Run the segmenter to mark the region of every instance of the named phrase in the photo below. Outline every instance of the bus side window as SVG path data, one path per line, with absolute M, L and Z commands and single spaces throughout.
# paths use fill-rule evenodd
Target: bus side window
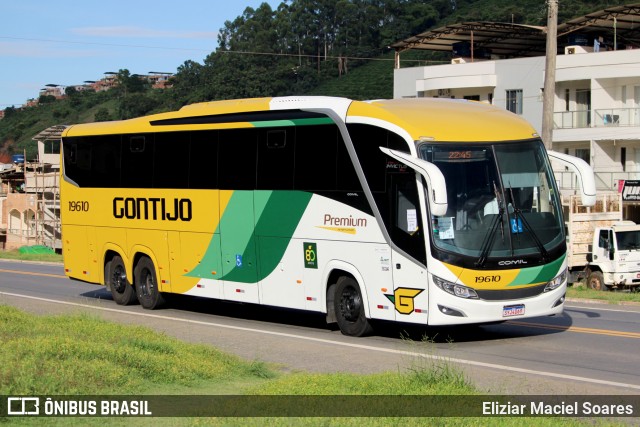
M 296 128 L 296 135 L 294 173 L 294 189 L 302 191 L 334 191 L 337 187 L 337 160 L 338 128 L 334 125 L 314 125 L 310 126 L 300 126 Z
M 374 126 L 357 124 L 347 126 L 357 155 L 383 221 L 392 241 L 395 245 L 420 262 L 426 263 L 426 252 L 416 180 L 416 173 L 412 170 L 399 162 L 385 155 L 378 147 L 385 147 L 408 153 L 409 148 L 405 140 L 396 134 Z
M 220 189 L 247 190 L 253 190 L 256 188 L 257 150 L 257 145 L 258 129 L 233 129 L 220 131 L 219 138 L 218 181 Z
M 154 149 L 153 188 L 187 188 L 189 166 L 188 161 L 190 132 L 155 133 Z
M 153 159 L 154 139 L 154 134 L 144 134 L 140 135 L 127 135 L 123 136 L 122 162 L 122 170 L 127 171 L 121 176 L 122 183 L 122 187 L 129 188 L 151 188 L 153 183 L 154 157 Z
M 257 177 L 257 189 L 262 190 L 293 190 L 294 178 L 294 169 L 295 127 L 280 129 L 263 129 L 259 132 L 257 167 L 258 172 Z
M 188 165 L 189 173 L 189 188 L 200 189 L 218 189 L 218 131 L 193 131 L 190 136 L 190 144 Z

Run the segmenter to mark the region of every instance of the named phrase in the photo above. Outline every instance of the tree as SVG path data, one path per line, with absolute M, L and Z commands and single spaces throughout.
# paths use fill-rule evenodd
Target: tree
M 38 104 L 46 104 L 55 102 L 56 100 L 55 96 L 51 95 L 41 95 L 38 100 Z
M 126 96 L 131 93 L 136 93 L 144 91 L 148 87 L 148 83 L 144 80 L 139 75 L 135 74 L 131 75 L 128 69 L 120 69 L 116 76 L 116 80 L 118 84 L 118 89 Z
M 142 116 L 150 112 L 155 107 L 156 103 L 149 97 L 142 95 L 138 95 L 136 96 L 127 96 L 122 98 L 119 102 L 117 114 L 120 119 L 128 119 Z
M 178 67 L 177 72 L 173 77 L 173 86 L 169 92 L 171 99 L 179 105 L 182 105 L 206 100 L 203 95 L 205 89 L 204 70 L 202 65 L 192 60 L 188 60 Z
M 94 121 L 97 122 L 110 121 L 111 117 L 107 108 L 100 108 L 96 113 L 94 117 Z
M 5 119 L 10 117 L 16 114 L 18 110 L 14 107 L 12 106 L 10 106 L 4 109 L 4 117 Z

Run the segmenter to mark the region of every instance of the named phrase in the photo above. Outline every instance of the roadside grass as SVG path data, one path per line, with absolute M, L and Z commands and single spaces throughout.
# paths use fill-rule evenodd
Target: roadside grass
M 631 302 L 640 303 L 640 292 L 604 291 L 600 291 L 586 288 L 585 286 L 580 285 L 567 287 L 567 298 L 588 299 L 601 300 L 606 303 L 613 304 L 619 304 L 627 302 Z
M 358 395 L 459 395 L 468 396 L 481 394 L 465 377 L 461 371 L 445 359 L 417 358 L 409 369 L 369 375 L 339 373 L 325 374 L 296 372 L 288 373 L 259 361 L 246 361 L 204 345 L 189 344 L 143 327 L 123 325 L 104 321 L 93 315 L 35 316 L 9 306 L 0 305 L 0 395 L 160 395 L 272 395 L 335 396 Z M 314 426 L 387 426 L 391 425 L 414 426 L 430 425 L 469 426 L 483 425 L 494 426 L 575 426 L 594 425 L 593 420 L 587 422 L 566 418 L 500 418 L 494 417 L 472 418 L 356 417 L 316 418 L 312 417 L 232 418 L 109 418 L 62 417 L 46 419 L 47 425 L 169 425 Z M 0 418 L 0 424 L 43 425 L 44 418 L 12 418 Z M 424 347 L 419 343 L 407 342 L 413 349 Z M 425 355 L 435 350 L 426 344 Z M 616 423 L 594 423 L 598 425 L 620 425 Z
M 42 317 L 30 315 L 8 306 L 0 306 L 0 395 L 23 395 L 46 394 L 78 395 L 101 394 L 131 394 L 154 391 L 157 386 L 170 384 L 178 387 L 207 386 L 211 392 L 217 392 L 216 385 L 226 388 L 235 381 L 245 384 L 249 378 L 259 382 L 276 374 L 273 370 L 260 362 L 246 362 L 208 346 L 188 344 L 142 327 L 124 326 L 102 321 L 87 314 Z
M 17 250 L 11 250 L 7 251 L 0 251 L 0 259 L 19 260 L 26 261 L 49 262 L 56 262 L 63 263 L 63 258 L 61 254 L 53 253 L 40 254 L 32 253 L 22 253 Z

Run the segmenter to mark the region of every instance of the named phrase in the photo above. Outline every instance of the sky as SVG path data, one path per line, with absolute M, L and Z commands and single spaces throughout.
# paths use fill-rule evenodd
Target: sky
M 232 21 L 248 7 L 256 8 L 265 1 L 275 10 L 282 0 L 158 0 L 150 2 L 133 0 L 84 1 L 70 0 L 0 0 L 0 110 L 10 106 L 20 106 L 31 98 L 38 98 L 40 89 L 49 84 L 68 86 L 82 84 L 87 80 L 100 80 L 105 73 L 127 68 L 131 74 L 147 74 L 151 72 L 175 72 L 187 59 L 203 63 L 204 58 L 217 48 L 217 34 L 227 20 Z

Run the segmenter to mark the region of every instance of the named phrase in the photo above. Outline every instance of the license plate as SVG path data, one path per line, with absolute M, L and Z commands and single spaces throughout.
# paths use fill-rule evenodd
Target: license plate
M 509 317 L 523 315 L 525 314 L 525 306 L 526 305 L 523 304 L 519 305 L 503 306 L 503 317 Z

